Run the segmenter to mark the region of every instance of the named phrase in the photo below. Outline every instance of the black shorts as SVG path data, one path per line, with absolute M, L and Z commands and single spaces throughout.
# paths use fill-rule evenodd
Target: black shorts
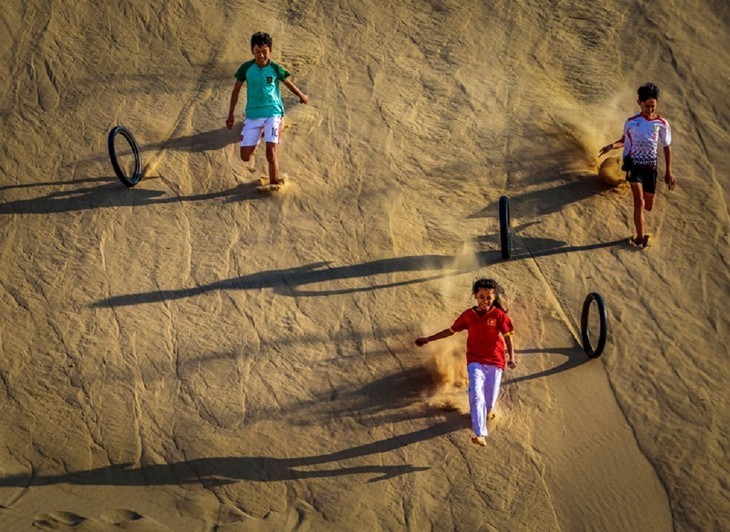
M 653 167 L 632 166 L 630 170 L 627 173 L 627 181 L 630 183 L 638 183 L 642 184 L 643 191 L 648 193 L 655 194 L 656 190 L 657 174 L 657 169 Z

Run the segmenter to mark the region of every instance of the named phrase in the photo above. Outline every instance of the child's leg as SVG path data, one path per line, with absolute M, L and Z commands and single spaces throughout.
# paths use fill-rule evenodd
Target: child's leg
M 279 168 L 277 154 L 277 147 L 280 141 L 280 134 L 282 121 L 282 117 L 277 116 L 265 119 L 264 136 L 266 143 L 266 156 L 268 163 L 270 183 L 274 184 L 279 181 Z
M 493 411 L 499 394 L 502 372 L 500 368 L 496 366 L 485 366 L 485 395 L 486 407 L 488 415 Z
M 264 125 L 264 121 L 257 119 L 245 119 L 241 133 L 240 148 L 240 154 L 241 158 L 244 162 L 248 162 L 253 154 L 262 135 Z
M 467 368 L 469 380 L 469 397 L 470 411 L 473 429 L 476 436 L 487 436 L 486 415 L 486 405 L 484 392 L 485 388 L 485 374 L 484 370 L 485 366 L 474 362 L 469 364 Z
M 644 204 L 644 210 L 649 211 L 653 210 L 652 209 L 654 204 L 655 194 L 646 191 L 645 190 L 643 194 Z
M 266 157 L 268 162 L 269 176 L 270 183 L 274 184 L 279 181 L 279 168 L 277 156 L 277 144 L 268 142 L 266 144 Z
M 643 213 L 644 207 L 644 197 L 642 183 L 630 182 L 633 198 L 633 215 L 638 239 L 643 238 L 644 232 L 644 217 Z
M 254 146 L 241 146 L 240 150 L 240 154 L 241 158 L 244 162 L 248 162 L 256 148 L 255 144 Z

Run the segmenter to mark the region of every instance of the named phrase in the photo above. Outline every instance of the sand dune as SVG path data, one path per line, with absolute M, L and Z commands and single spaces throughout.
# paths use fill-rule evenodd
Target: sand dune
M 12 3 L 0 12 L 0 124 L 4 141 L 0 147 L 0 529 L 211 530 L 720 530 L 730 521 L 728 491 L 727 301 L 729 290 L 728 201 L 728 6 L 720 1 L 633 3 L 428 1 L 424 2 L 325 1 L 243 2 Z M 469 287 L 476 276 L 496 277 L 504 286 L 516 332 L 519 367 L 507 373 L 486 449 L 471 444 L 463 375 L 463 335 L 418 350 L 412 340 L 448 326 L 471 301 Z M 234 71 L 249 56 L 248 36 L 259 29 L 273 34 L 275 58 L 311 98 L 306 107 L 286 93 L 286 128 L 279 154 L 288 189 L 276 196 L 260 196 L 254 187 L 266 164 L 261 151 L 250 166 L 237 158 L 242 102 L 234 130 L 224 128 Z M 656 208 L 646 219 L 655 244 L 643 252 L 631 247 L 630 191 L 599 177 L 598 148 L 620 136 L 624 119 L 637 111 L 635 88 L 649 79 L 663 88 L 659 112 L 673 124 L 676 191 L 660 184 Z M 134 131 L 146 172 L 141 184 L 127 190 L 114 175 L 106 152 L 107 132 L 118 123 Z M 610 333 L 604 356 L 590 361 L 580 347 L 580 308 L 590 291 L 602 293 L 608 305 Z M 499 249 L 497 202 L 511 196 L 515 258 L 503 261 Z

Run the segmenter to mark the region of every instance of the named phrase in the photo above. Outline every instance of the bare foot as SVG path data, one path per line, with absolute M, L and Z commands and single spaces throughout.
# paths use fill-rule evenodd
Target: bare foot
M 472 443 L 482 446 L 486 446 L 486 438 L 483 436 L 478 436 L 474 435 L 471 439 Z
M 629 241 L 630 245 L 643 249 L 649 246 L 649 235 L 645 235 L 641 237 L 635 236 L 637 237 L 632 236 Z

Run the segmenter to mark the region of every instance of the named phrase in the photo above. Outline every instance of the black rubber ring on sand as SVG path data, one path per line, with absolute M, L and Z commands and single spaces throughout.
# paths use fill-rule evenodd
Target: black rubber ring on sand
M 581 316 L 581 337 L 584 350 L 589 358 L 596 358 L 600 356 L 604 350 L 607 338 L 608 326 L 608 319 L 604 301 L 601 295 L 595 292 L 590 292 L 584 300 Z M 599 315 L 600 325 L 600 330 L 597 344 L 594 349 L 591 343 L 590 334 L 588 330 L 588 320 L 592 304 L 595 301 Z
M 123 184 L 130 188 L 138 184 L 141 179 L 141 162 L 138 148 L 135 139 L 129 130 L 120 124 L 110 130 L 108 137 L 108 150 L 112 165 L 117 176 Z M 134 170 L 131 176 L 127 175 L 118 162 L 115 140 L 119 134 L 126 140 L 129 145 L 130 150 L 134 157 Z

